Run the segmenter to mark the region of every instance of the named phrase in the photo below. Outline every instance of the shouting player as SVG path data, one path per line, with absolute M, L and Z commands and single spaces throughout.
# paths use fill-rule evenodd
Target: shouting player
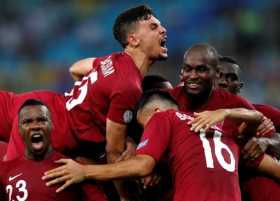
M 11 161 L 1 163 L 1 171 L 0 175 L 2 188 L 5 193 L 5 200 L 40 200 L 48 201 L 55 200 L 62 201 L 67 200 L 76 201 L 80 200 L 80 188 L 77 186 L 72 186 L 72 188 L 60 194 L 56 193 L 55 188 L 51 187 L 47 187 L 41 179 L 44 172 L 50 168 L 54 168 L 58 165 L 53 162 L 59 159 L 65 157 L 51 148 L 50 135 L 52 127 L 51 116 L 50 112 L 47 107 L 42 102 L 32 99 L 28 99 L 21 107 L 19 111 L 19 130 L 25 144 L 25 155 L 19 158 Z
M 124 50 L 99 58 L 90 58 L 82 60 L 74 64 L 74 66 L 81 66 L 91 70 L 80 80 L 75 82 L 74 87 L 70 93 L 66 93 L 65 98 L 56 95 L 59 99 L 58 103 L 65 103 L 60 106 L 61 110 L 66 109 L 66 116 L 63 111 L 57 116 L 67 117 L 66 122 L 71 128 L 65 126 L 64 121 L 59 121 L 53 122 L 59 126 L 54 128 L 65 132 L 71 132 L 70 137 L 76 139 L 79 147 L 77 154 L 99 160 L 106 155 L 109 162 L 114 162 L 121 154 L 125 150 L 126 128 L 132 117 L 132 110 L 141 95 L 141 82 L 143 77 L 155 61 L 167 58 L 166 40 L 167 40 L 166 30 L 155 16 L 150 8 L 144 5 L 142 5 L 127 10 L 121 13 L 117 18 L 114 24 L 113 31 L 115 37 L 120 43 Z M 23 154 L 23 144 L 15 128 L 8 147 L 7 159 L 11 159 L 15 157 L 16 153 Z M 62 144 L 57 145 L 56 149 L 67 146 L 68 135 Z M 52 137 L 54 145 L 56 144 L 56 137 Z M 54 132 L 54 135 L 59 136 L 60 132 Z M 49 106 L 48 101 L 43 101 Z M 6 107 L 7 103 L 2 106 Z

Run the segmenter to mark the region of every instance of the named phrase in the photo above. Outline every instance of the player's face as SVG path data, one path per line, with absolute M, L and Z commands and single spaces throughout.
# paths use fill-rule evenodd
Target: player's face
M 49 149 L 50 141 L 51 123 L 49 113 L 47 107 L 39 105 L 34 105 L 36 106 L 27 106 L 22 109 L 19 116 L 19 128 L 25 143 L 26 147 L 26 153 L 29 157 L 34 158 L 38 157 L 39 156 L 44 156 Z
M 221 62 L 218 67 L 219 71 L 218 69 L 217 87 L 221 88 L 234 94 L 238 94 L 240 91 L 241 86 L 242 88 L 243 83 L 240 82 L 239 77 L 239 67 L 238 65 L 224 62 Z
M 184 88 L 187 94 L 196 95 L 200 95 L 204 93 L 210 93 L 211 89 L 212 89 L 214 80 L 216 75 L 215 67 L 211 66 L 209 59 L 209 58 L 198 52 L 191 52 L 185 57 L 182 72 L 182 77 L 184 84 Z
M 139 44 L 138 48 L 146 55 L 147 55 L 150 60 L 166 59 L 168 56 L 167 51 L 168 51 L 166 46 L 167 34 L 166 29 L 161 25 L 159 20 L 153 16 L 150 17 L 150 18 L 146 20 L 142 20 L 137 23 L 137 26 L 135 34 L 136 38 L 139 40 Z

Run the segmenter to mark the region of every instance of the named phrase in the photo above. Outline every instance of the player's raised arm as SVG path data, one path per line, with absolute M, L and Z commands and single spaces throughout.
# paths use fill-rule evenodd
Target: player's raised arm
M 90 71 L 93 65 L 95 58 L 85 58 L 87 59 L 83 59 L 76 62 L 69 68 L 69 71 L 71 75 L 74 80 L 80 80 L 84 75 Z
M 197 133 L 200 129 L 204 129 L 206 130 L 217 123 L 222 121 L 228 118 L 238 121 L 241 123 L 244 122 L 248 125 L 251 125 L 256 128 L 261 122 L 263 118 L 263 115 L 259 112 L 254 110 L 250 110 L 243 108 L 234 108 L 230 109 L 220 109 L 212 111 L 207 111 L 196 113 L 194 113 L 194 119 L 190 120 L 189 123 L 191 126 L 191 130 L 193 130 Z

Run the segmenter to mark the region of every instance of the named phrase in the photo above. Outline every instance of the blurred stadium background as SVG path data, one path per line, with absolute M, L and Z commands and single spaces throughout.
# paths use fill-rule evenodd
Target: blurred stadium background
M 241 93 L 252 101 L 258 103 L 265 102 L 280 107 L 280 0 L 175 0 L 141 1 L 125 0 L 119 1 L 81 0 L 0 0 L 0 88 L 20 92 L 35 89 L 50 89 L 62 92 L 69 90 L 73 83 L 68 72 L 68 67 L 74 62 L 82 58 L 94 56 L 101 56 L 121 49 L 113 37 L 111 28 L 117 14 L 126 8 L 147 2 L 154 10 L 161 21 L 166 27 L 168 31 L 168 38 L 169 58 L 167 62 L 157 63 L 151 73 L 160 74 L 171 80 L 173 84 L 178 83 L 178 75 L 181 65 L 184 51 L 194 43 L 207 42 L 213 45 L 221 54 L 234 56 L 242 66 L 245 86 Z

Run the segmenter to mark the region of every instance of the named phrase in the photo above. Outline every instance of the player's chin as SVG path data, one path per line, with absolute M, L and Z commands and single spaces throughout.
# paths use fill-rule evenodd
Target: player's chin
M 162 52 L 164 53 L 160 53 L 158 60 L 167 60 L 168 58 L 168 53 L 166 52 Z

